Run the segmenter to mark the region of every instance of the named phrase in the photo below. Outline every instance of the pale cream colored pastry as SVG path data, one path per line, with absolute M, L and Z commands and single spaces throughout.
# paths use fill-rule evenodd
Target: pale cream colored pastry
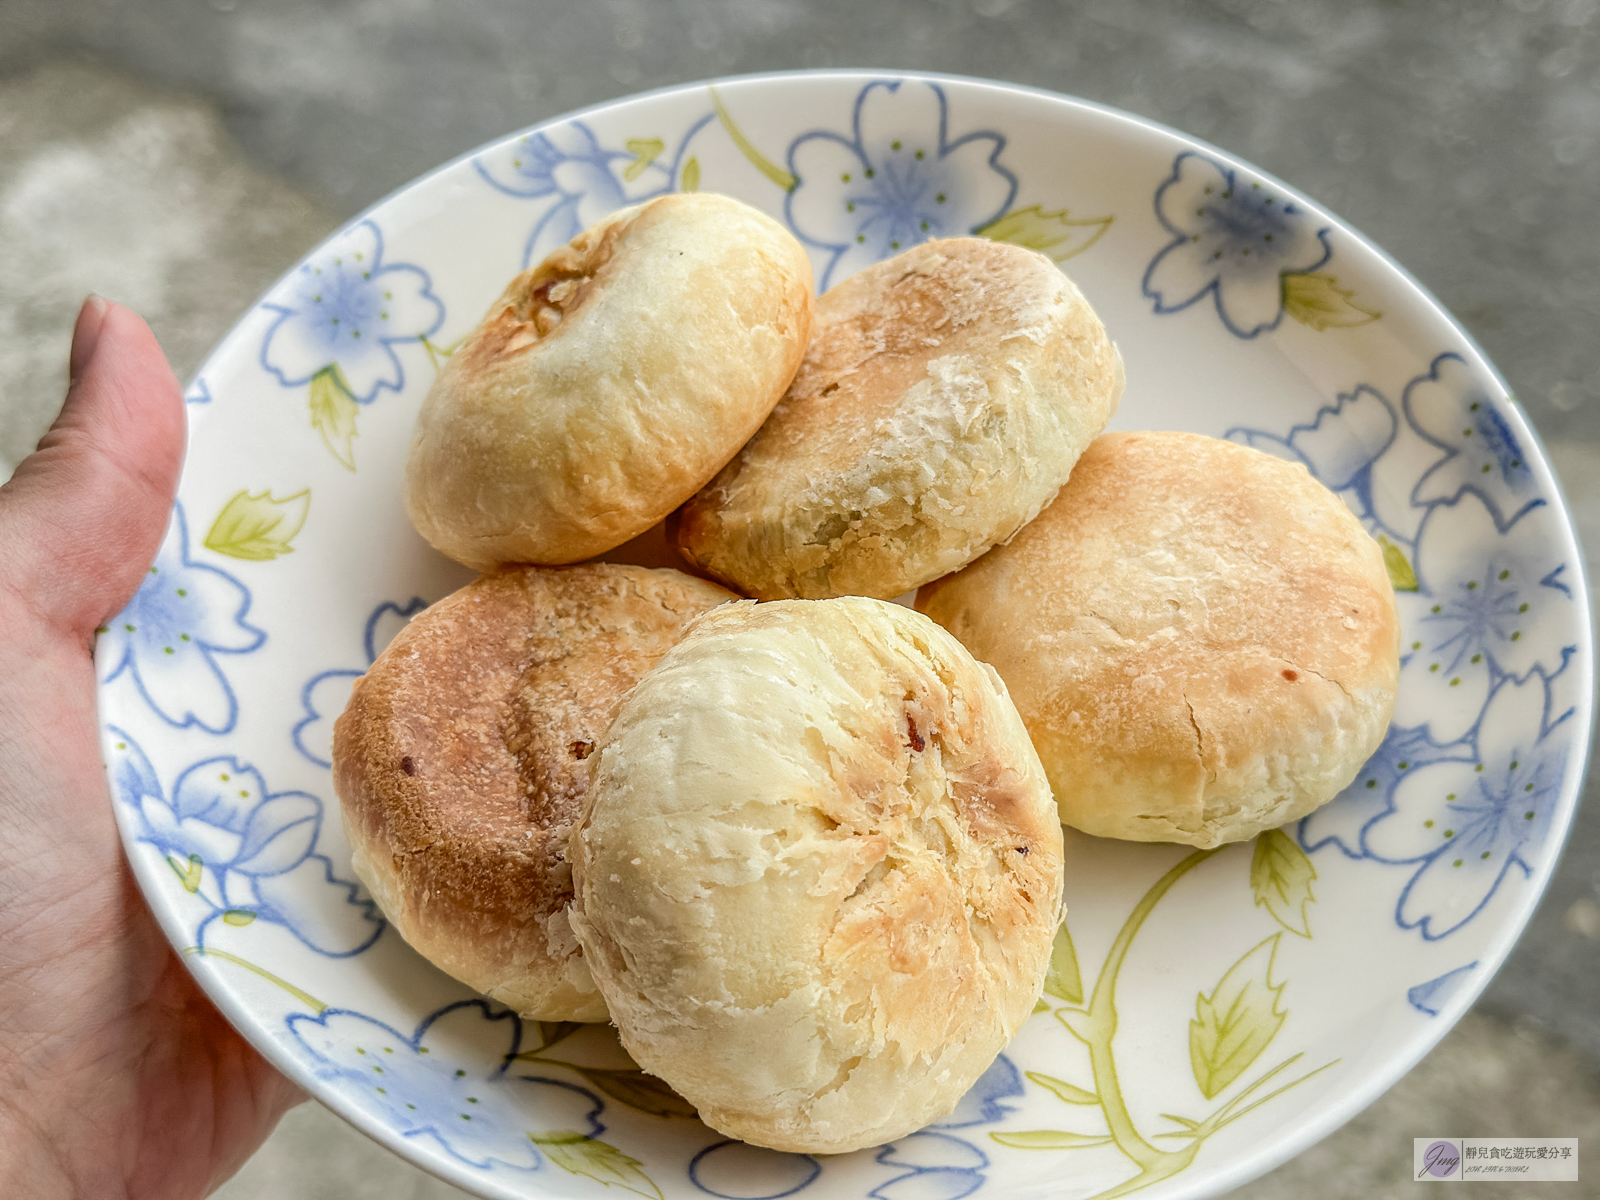
M 702 617 L 625 701 L 602 745 L 572 852 L 575 883 L 572 922 L 628 1052 L 697 1107 L 704 1122 L 731 1136 L 782 1151 L 836 1153 L 897 1138 L 949 1113 L 1029 1015 L 1041 990 L 1062 894 L 1062 837 L 1047 781 L 1002 683 L 943 630 L 909 610 L 867 598 L 726 605 Z
M 721 588 L 674 571 L 598 564 L 561 569 L 515 568 L 488 574 L 427 609 L 404 629 L 358 682 L 334 730 L 334 779 L 357 874 L 402 936 L 439 968 L 535 1020 L 604 1021 L 608 1016 L 565 917 L 572 881 L 564 850 L 594 763 L 590 755 L 621 699 L 678 638 L 687 622 L 732 597 Z
M 916 604 L 1004 677 L 1049 774 L 1064 823 L 1096 835 L 1214 847 L 1302 817 L 1340 792 L 1380 744 L 1392 713 L 1398 677 L 1399 617 L 1380 549 L 1342 502 L 1302 468 L 1233 443 L 1186 433 L 1111 433 L 1092 443 L 1054 503 L 1013 541 L 958 574 L 921 589 Z
M 437 549 L 475 568 L 506 562 L 571 563 L 597 555 L 649 529 L 705 484 L 758 428 L 792 379 L 808 339 L 813 285 L 809 262 L 800 244 L 779 223 L 736 200 L 713 194 L 683 192 L 615 213 L 516 279 L 442 369 L 419 414 L 406 471 L 406 507 L 417 530 Z
M 787 394 L 748 446 L 677 515 L 678 547 L 704 571 L 759 599 L 856 594 L 889 598 L 965 565 L 1030 521 L 1065 482 L 1078 455 L 1113 415 L 1124 385 L 1120 358 L 1096 315 L 1071 281 L 1040 253 L 979 238 L 930 241 L 839 283 L 818 300 L 811 345 Z

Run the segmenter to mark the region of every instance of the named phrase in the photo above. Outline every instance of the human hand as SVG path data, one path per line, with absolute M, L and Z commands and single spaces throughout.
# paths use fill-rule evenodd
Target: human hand
M 154 337 L 133 312 L 91 296 L 75 324 L 67 402 L 53 427 L 0 492 L 0 828 L 0 1196 L 182 1199 L 203 1196 L 237 1170 L 302 1094 L 255 1052 L 208 1002 L 166 942 L 135 884 L 117 834 L 98 744 L 92 632 L 130 599 L 154 557 L 168 521 L 183 455 L 185 424 L 182 396 Z

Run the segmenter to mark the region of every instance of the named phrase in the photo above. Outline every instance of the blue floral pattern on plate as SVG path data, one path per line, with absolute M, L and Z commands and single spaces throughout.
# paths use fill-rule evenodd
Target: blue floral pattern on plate
M 1468 982 L 1472 972 L 1479 964 L 1475 961 L 1408 989 L 1407 998 L 1412 1007 L 1429 1016 L 1436 1016 Z
M 830 252 L 831 257 L 817 284 L 819 292 L 863 268 L 932 238 L 971 235 L 1006 212 L 1017 192 L 1017 177 L 998 161 L 1006 145 L 1003 135 L 983 129 L 950 138 L 947 95 L 939 85 L 917 81 L 880 81 L 864 87 L 856 99 L 850 138 L 831 131 L 813 131 L 797 137 L 788 150 L 788 165 L 795 182 L 785 202 L 785 217 L 801 240 Z
M 420 341 L 436 333 L 444 319 L 444 306 L 433 293 L 429 273 L 414 264 L 386 261 L 383 235 L 374 220 L 364 220 L 344 230 L 273 290 L 261 307 L 278 315 L 261 344 L 261 365 L 285 387 L 304 386 L 325 370 L 337 370 L 341 389 L 358 404 L 370 404 L 382 389 L 399 391 L 405 383 L 404 367 L 393 349 L 397 344 Z
M 245 621 L 251 602 L 249 590 L 229 573 L 190 559 L 187 521 L 180 502 L 177 506 L 153 565 L 126 608 L 98 631 L 95 654 L 101 684 L 109 684 L 126 675 L 131 677 L 144 701 L 165 723 L 180 728 L 195 726 L 215 735 L 232 731 L 238 716 L 238 699 L 215 656 L 249 653 L 263 644 L 266 634 Z
M 894 1176 L 866 1193 L 874 1200 L 958 1200 L 983 1186 L 989 1159 L 977 1146 L 948 1132 L 1000 1121 L 1014 1110 L 1006 1101 L 1024 1096 L 1021 1073 L 1007 1056 L 1001 1053 L 948 1116 L 911 1135 L 881 1146 L 874 1153 L 874 1162 L 893 1171 Z M 704 1148 L 690 1164 L 689 1177 L 698 1189 L 713 1196 L 746 1200 L 773 1200 L 799 1194 L 816 1182 L 823 1172 L 819 1160 L 809 1155 L 787 1154 L 759 1149 L 728 1139 Z M 757 1171 L 773 1183 L 758 1193 L 746 1180 Z
M 787 1153 L 760 1148 L 730 1138 L 714 1143 L 697 1153 L 688 1166 L 689 1181 L 702 1192 L 726 1200 L 777 1200 L 798 1194 L 815 1182 L 822 1174 L 822 1164 L 812 1155 Z M 764 1181 L 758 1188 L 753 1182 L 757 1177 Z
M 876 1200 L 926 1200 L 935 1196 L 944 1200 L 959 1200 L 984 1186 L 989 1159 L 976 1145 L 947 1132 L 1001 1121 L 1014 1110 L 1006 1101 L 1024 1096 L 1022 1076 L 1010 1058 L 1001 1053 L 949 1116 L 914 1134 L 882 1147 L 874 1161 L 900 1173 L 868 1194 Z
M 286 1019 L 290 1033 L 320 1075 L 357 1088 L 367 1107 L 381 1110 L 390 1125 L 406 1137 L 431 1139 L 459 1161 L 478 1168 L 539 1169 L 544 1163 L 535 1138 L 539 1132 L 513 1125 L 518 1107 L 498 1095 L 521 1084 L 537 1087 L 548 1129 L 596 1139 L 606 1128 L 598 1119 L 606 1105 L 595 1093 L 567 1082 L 517 1073 L 512 1068 L 520 1046 L 522 1024 L 515 1014 L 479 999 L 453 1003 L 425 1018 L 409 1036 L 359 1012 L 330 1008 L 312 1016 L 295 1012 Z M 489 1070 L 468 1070 L 459 1063 L 490 1058 Z
M 604 146 L 589 126 L 580 120 L 539 130 L 484 152 L 472 162 L 480 177 L 500 192 L 547 205 L 527 237 L 521 264 L 526 268 L 614 210 L 671 192 L 685 169 L 683 158 L 688 142 L 715 117 L 709 113 L 690 125 L 678 142 L 674 153 L 661 162 L 666 145 L 659 139 L 631 139 L 625 149 Z
M 1412 494 L 1413 504 L 1453 503 L 1469 492 L 1480 497 L 1494 513 L 1497 525 L 1503 530 L 1534 505 L 1544 503 L 1535 495 L 1533 475 L 1524 450 L 1482 383 L 1457 353 L 1444 353 L 1435 358 L 1427 374 L 1408 384 L 1402 402 L 1407 418 L 1423 437 L 1446 453 L 1421 476 Z
M 1540 847 L 1547 837 L 1570 746 L 1561 718 L 1550 721 L 1548 687 L 1537 672 L 1526 681 L 1504 680 L 1485 706 L 1476 733 L 1475 760 L 1439 759 L 1413 768 L 1394 787 L 1391 808 L 1364 827 L 1362 843 L 1368 854 L 1382 861 L 1416 867 L 1397 903 L 1396 920 L 1431 941 L 1455 932 L 1480 912 L 1513 867 L 1525 877 L 1530 873 L 1529 852 Z
M 1560 666 L 1559 649 L 1530 634 L 1571 609 L 1573 599 L 1568 568 L 1550 535 L 1559 515 L 1543 504 L 1525 513 L 1516 524 L 1500 532 L 1492 513 L 1477 495 L 1468 493 L 1454 504 L 1438 504 L 1425 518 L 1417 540 L 1414 567 L 1420 590 L 1401 596 L 1404 660 L 1395 719 L 1403 725 L 1428 727 L 1435 741 L 1448 742 L 1467 736 L 1495 687 L 1505 676 L 1525 677 L 1537 667 L 1551 673 Z M 1463 556 L 1465 546 L 1473 546 L 1482 557 Z
M 340 668 L 322 671 L 308 680 L 301 693 L 301 704 L 305 715 L 291 729 L 291 739 L 297 751 L 314 764 L 325 769 L 332 766 L 332 724 L 348 702 L 351 687 L 388 643 L 410 619 L 427 607 L 427 601 L 415 596 L 404 606 L 391 602 L 382 603 L 368 616 L 362 640 L 366 665 L 360 670 Z
M 1441 760 L 1471 761 L 1470 748 L 1457 745 L 1442 747 L 1430 741 L 1425 730 L 1402 728 L 1394 724 L 1379 748 L 1363 767 L 1353 783 L 1333 802 L 1305 818 L 1300 828 L 1300 840 L 1308 852 L 1334 846 L 1353 859 L 1366 856 L 1362 834 L 1369 824 L 1392 810 L 1394 790 L 1409 770 Z
M 1458 354 L 1446 352 L 1405 386 L 1399 412 L 1377 389 L 1362 384 L 1283 436 L 1241 427 L 1228 432 L 1233 439 L 1299 462 L 1345 498 L 1373 532 L 1384 538 L 1392 575 L 1397 558 L 1412 576 L 1397 593 L 1402 629 L 1400 682 L 1393 725 L 1378 752 L 1339 798 L 1301 821 L 1298 840 L 1309 851 L 1334 845 L 1347 855 L 1412 868 L 1394 908 L 1396 923 L 1434 941 L 1456 931 L 1480 913 L 1513 867 L 1530 874 L 1529 853 L 1546 838 L 1571 746 L 1563 725 L 1572 710 L 1552 711 L 1550 681 L 1568 669 L 1575 647 L 1532 632 L 1570 628 L 1575 599 L 1570 568 L 1561 549 L 1560 516 L 1536 491 L 1519 442 L 1496 403 Z M 1412 516 L 1401 514 L 1373 487 L 1373 475 L 1404 432 L 1414 446 L 1431 447 L 1416 483 L 1407 489 Z
M 283 926 L 308 947 L 325 956 L 344 957 L 360 953 L 376 941 L 384 927 L 374 905 L 361 894 L 358 885 L 340 878 L 330 858 L 316 851 L 324 813 L 320 800 L 302 791 L 271 793 L 258 770 L 231 757 L 215 757 L 193 764 L 178 777 L 168 798 L 149 760 L 131 736 L 114 726 L 107 727 L 108 767 L 114 796 L 131 812 L 134 837 L 157 848 L 189 893 L 198 896 L 210 909 L 193 930 L 193 945 L 203 949 L 214 921 L 242 927 L 258 920 Z
M 1395 440 L 1399 420 L 1392 405 L 1374 388 L 1363 384 L 1319 410 L 1311 422 L 1295 426 L 1283 438 L 1250 430 L 1230 431 L 1229 436 L 1263 451 L 1304 465 L 1326 486 L 1335 491 L 1354 489 L 1364 492 L 1371 466 Z
M 985 1181 L 984 1171 L 989 1165 L 988 1156 L 972 1143 L 943 1134 L 925 1130 L 901 1139 L 882 1148 L 876 1156 L 876 1162 L 897 1172 L 895 1178 L 874 1188 L 868 1195 L 875 1200 L 959 1200 L 980 1188 Z
M 1178 313 L 1210 295 L 1222 324 L 1235 336 L 1248 339 L 1278 327 L 1284 314 L 1283 275 L 1312 273 L 1327 262 L 1332 252 L 1327 231 L 1314 215 L 1275 188 L 1191 150 L 1177 155 L 1171 175 L 1155 194 L 1156 217 L 1173 238 L 1151 261 L 1140 286 L 1159 314 Z

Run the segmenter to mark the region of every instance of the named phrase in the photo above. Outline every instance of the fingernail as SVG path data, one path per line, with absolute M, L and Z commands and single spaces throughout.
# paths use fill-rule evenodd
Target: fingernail
M 74 327 L 69 369 L 69 381 L 75 381 L 87 367 L 92 358 L 97 344 L 109 303 L 103 296 L 91 293 L 84 301 Z

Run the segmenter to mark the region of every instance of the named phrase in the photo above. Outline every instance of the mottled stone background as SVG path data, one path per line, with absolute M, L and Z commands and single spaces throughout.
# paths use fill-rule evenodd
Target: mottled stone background
M 1551 449 L 1593 560 L 1600 534 L 1600 6 L 1595 0 L 1295 0 L 1057 0 L 606 0 L 582 4 L 525 0 L 0 0 L 0 479 L 31 447 L 59 403 L 72 318 L 85 292 L 98 290 L 146 315 L 183 377 L 264 287 L 335 226 L 422 171 L 512 129 L 629 92 L 717 75 L 824 65 L 924 69 L 998 78 L 1084 96 L 1168 123 L 1249 159 L 1321 201 L 1385 247 L 1456 314 L 1501 368 Z M 1526 937 L 1473 1013 L 1403 1082 L 1340 1133 L 1236 1195 L 1317 1198 L 1407 1196 L 1412 1135 L 1587 1136 L 1588 1176 L 1600 1179 L 1600 812 L 1592 785 L 1559 874 Z M 413 1200 L 458 1196 L 309 1105 L 299 1109 L 220 1196 Z M 1593 1184 L 1476 1185 L 1474 1197 L 1600 1195 Z

